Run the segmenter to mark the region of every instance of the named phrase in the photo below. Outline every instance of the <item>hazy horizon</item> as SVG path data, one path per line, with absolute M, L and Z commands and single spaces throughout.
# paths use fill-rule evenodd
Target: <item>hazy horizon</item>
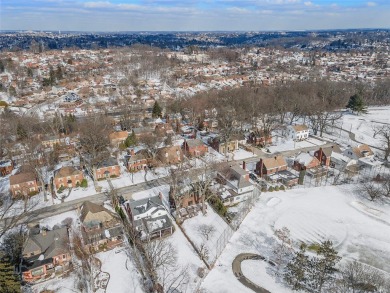
M 87 32 L 138 32 L 142 31 L 157 32 L 172 31 L 176 32 L 207 31 L 289 31 L 343 29 L 389 29 L 390 9 L 390 1 L 386 0 L 367 1 L 359 0 L 315 0 L 311 1 L 301 0 L 189 0 L 185 1 L 173 0 L 121 0 L 99 1 L 73 0 L 3 0 L 0 5 L 1 15 L 0 30 L 68 31 Z

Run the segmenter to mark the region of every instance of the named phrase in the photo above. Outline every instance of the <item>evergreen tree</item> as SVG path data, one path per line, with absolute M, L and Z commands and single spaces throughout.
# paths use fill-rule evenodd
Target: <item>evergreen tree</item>
M 302 244 L 299 251 L 297 251 L 291 261 L 287 265 L 284 277 L 287 283 L 291 286 L 293 290 L 300 290 L 306 288 L 307 278 L 307 271 L 309 264 L 310 260 L 306 254 L 306 245 Z
M 328 240 L 323 242 L 322 242 L 317 252 L 317 257 L 313 257 L 310 261 L 308 276 L 309 276 L 309 286 L 313 292 L 321 292 L 325 284 L 330 282 L 334 278 L 334 274 L 337 270 L 335 266 L 340 261 L 341 257 L 339 257 L 337 251 L 333 247 L 333 243 Z
M 351 109 L 354 112 L 359 113 L 357 114 L 363 113 L 367 113 L 367 110 L 365 104 L 361 95 L 360 94 L 356 94 L 352 96 L 351 96 L 347 105 L 347 108 Z
M 7 259 L 3 258 L 4 259 L 0 259 L 0 293 L 20 293 L 21 291 L 21 285 L 19 282 L 17 277 L 14 272 L 14 268 L 13 266 Z
M 125 146 L 128 147 L 133 146 L 137 144 L 137 141 L 134 131 L 132 131 L 131 135 L 129 135 L 126 139 L 124 143 Z
M 153 107 L 152 114 L 152 115 L 154 118 L 161 117 L 162 113 L 162 110 L 160 106 L 157 101 L 156 101 Z

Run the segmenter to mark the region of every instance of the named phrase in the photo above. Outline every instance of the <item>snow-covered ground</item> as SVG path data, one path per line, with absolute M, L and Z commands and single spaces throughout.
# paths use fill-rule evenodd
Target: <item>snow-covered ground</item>
M 267 193 L 263 194 L 231 239 L 226 248 L 218 260 L 214 269 L 209 274 L 201 286 L 209 292 L 252 292 L 237 281 L 232 271 L 232 261 L 239 253 L 258 253 L 268 257 L 272 255 L 272 242 L 276 239 L 274 235 L 275 229 L 285 226 L 290 230 L 292 239 L 298 242 L 316 243 L 326 239 L 333 239 L 340 256 L 346 259 L 354 259 L 390 273 L 390 205 L 382 203 L 373 203 L 355 193 L 353 185 L 346 185 L 315 188 L 295 189 L 280 193 Z M 272 292 L 291 292 L 280 284 L 267 281 L 270 276 L 266 275 L 266 264 L 255 264 L 255 260 L 249 262 L 243 261 L 244 272 L 248 272 L 248 279 Z
M 53 279 L 32 286 L 32 292 L 34 293 L 38 293 L 47 290 L 51 290 L 57 293 L 69 293 L 80 292 L 78 288 L 77 287 L 77 278 L 75 274 L 76 273 L 71 273 L 70 275 L 65 278 L 63 277 L 57 277 Z
M 208 204 L 207 213 L 208 214 L 204 215 L 200 212 L 197 216 L 185 220 L 182 226 L 189 237 L 199 249 L 202 244 L 206 246 L 209 253 L 208 258 L 208 262 L 211 263 L 218 257 L 220 252 L 218 251 L 220 247 L 221 238 L 226 229 L 229 229 L 227 224 L 219 215 L 214 212 L 212 208 Z M 201 235 L 199 227 L 203 225 L 213 226 L 214 231 L 208 235 L 208 240 L 206 235 Z
M 302 148 L 317 146 L 320 146 L 326 144 L 326 141 L 320 140 L 313 137 L 309 137 L 308 139 L 302 141 L 298 141 L 294 142 L 294 141 L 289 139 L 277 136 L 278 137 L 274 137 L 273 141 L 273 145 L 266 148 L 272 153 L 285 151 L 294 150 L 298 150 Z
M 140 282 L 141 275 L 136 269 L 134 265 L 126 253 L 125 248 L 121 247 L 116 248 L 106 252 L 102 252 L 95 255 L 102 263 L 101 271 L 110 274 L 109 280 L 106 291 L 108 293 L 125 293 L 132 292 L 136 293 L 143 292 L 141 283 Z
M 243 149 L 238 149 L 238 150 L 228 154 L 229 158 L 229 160 L 241 160 L 253 157 L 256 156 L 251 152 L 249 152 Z
M 383 107 L 371 107 L 368 109 L 368 113 L 359 115 L 354 114 L 350 113 L 345 113 L 338 123 L 338 127 L 351 132 L 355 134 L 355 139 L 360 142 L 368 144 L 373 146 L 382 147 L 383 144 L 378 137 L 374 138 L 374 127 L 379 126 L 386 124 L 390 124 L 390 106 L 385 106 Z M 331 129 L 331 132 L 337 141 L 341 140 L 346 144 L 350 144 L 352 145 L 357 144 L 349 140 L 348 134 L 343 131 L 336 129 Z

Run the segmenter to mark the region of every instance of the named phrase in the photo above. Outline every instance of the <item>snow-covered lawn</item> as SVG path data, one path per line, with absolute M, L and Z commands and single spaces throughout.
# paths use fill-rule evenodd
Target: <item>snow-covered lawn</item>
M 294 141 L 279 137 L 275 137 L 274 140 L 274 144 L 276 144 L 266 148 L 272 153 L 285 151 L 294 150 L 298 150 L 302 148 L 317 146 L 323 145 L 326 144 L 326 141 L 320 140 L 316 138 L 312 137 L 310 137 L 307 139 L 302 141 L 298 141 L 294 142 Z
M 108 293 L 122 293 L 135 292 L 133 293 L 143 292 L 141 283 L 140 282 L 140 275 L 132 262 L 129 258 L 126 253 L 125 248 L 118 247 L 112 250 L 106 252 L 102 252 L 95 255 L 102 263 L 101 271 L 109 274 L 110 276 L 106 291 Z
M 256 156 L 251 152 L 249 152 L 243 149 L 238 149 L 238 150 L 228 154 L 230 160 L 241 160 L 253 157 Z
M 196 253 L 191 245 L 185 237 L 179 227 L 174 223 L 175 228 L 175 232 L 170 236 L 166 238 L 173 246 L 176 249 L 177 255 L 178 266 L 176 272 L 180 273 L 182 269 L 187 269 L 185 270 L 188 275 L 188 282 L 177 288 L 179 291 L 185 293 L 196 292 L 196 288 L 200 285 L 201 279 L 197 274 L 198 268 L 205 268 L 205 264 L 201 261 L 199 257 Z
M 345 259 L 355 259 L 390 273 L 390 205 L 383 203 L 374 203 L 355 194 L 353 185 L 300 189 L 295 189 L 284 192 L 263 194 L 231 239 L 217 262 L 215 267 L 209 274 L 202 285 L 208 292 L 252 292 L 238 282 L 231 269 L 233 259 L 240 253 L 258 253 L 268 257 L 272 255 L 272 248 L 270 244 L 275 238 L 274 233 L 275 229 L 285 226 L 291 231 L 291 236 L 296 242 L 303 241 L 310 243 L 315 243 L 327 239 L 333 240 L 340 255 Z M 289 292 L 288 289 L 280 289 L 281 284 L 266 281 L 270 276 L 265 275 L 265 264 L 243 263 L 244 271 L 248 273 L 250 280 L 272 292 Z
M 62 222 L 66 219 L 71 219 L 74 226 L 78 226 L 76 224 L 78 220 L 78 215 L 76 210 L 74 210 L 67 212 L 63 213 L 50 217 L 40 220 L 40 226 L 45 227 L 49 229 L 54 229 L 52 228 L 56 225 L 61 225 Z
M 68 293 L 79 292 L 79 289 L 77 287 L 77 278 L 75 275 L 75 273 L 71 273 L 69 276 L 65 277 L 57 277 L 53 279 L 32 286 L 32 291 L 33 293 L 37 293 L 41 292 L 45 290 L 52 290 L 57 293 Z
M 217 214 L 213 210 L 210 206 L 208 206 L 206 215 L 204 215 L 200 212 L 197 216 L 188 219 L 184 221 L 183 225 L 182 225 L 186 233 L 198 248 L 203 244 L 205 244 L 209 253 L 208 258 L 208 262 L 211 263 L 215 260 L 218 255 L 218 247 L 219 249 L 218 241 L 223 233 L 228 227 L 227 223 Z M 208 240 L 206 235 L 202 235 L 199 230 L 200 225 L 207 225 L 213 227 L 214 231 L 208 235 Z

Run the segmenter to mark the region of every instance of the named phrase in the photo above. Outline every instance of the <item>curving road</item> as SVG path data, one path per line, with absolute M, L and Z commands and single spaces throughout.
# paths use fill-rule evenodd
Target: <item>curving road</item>
M 275 265 L 272 261 L 268 261 L 262 256 L 257 254 L 249 253 L 244 253 L 237 255 L 233 261 L 232 265 L 232 269 L 234 274 L 238 280 L 240 282 L 245 286 L 255 292 L 260 293 L 271 293 L 271 292 L 259 286 L 252 282 L 243 275 L 241 268 L 241 263 L 246 260 L 259 260 L 264 261 L 268 263 L 273 266 L 275 266 Z

